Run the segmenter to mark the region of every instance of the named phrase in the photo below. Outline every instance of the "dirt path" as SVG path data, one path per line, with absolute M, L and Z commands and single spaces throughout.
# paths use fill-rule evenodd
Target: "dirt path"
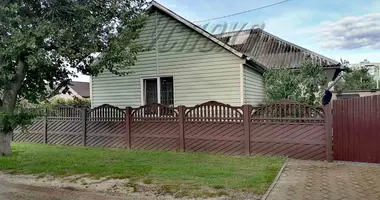
M 48 176 L 43 177 L 34 175 L 17 175 L 0 172 L 0 200 L 153 200 L 151 199 L 160 200 L 193 199 L 195 198 L 187 197 L 175 198 L 174 195 L 164 194 L 157 193 L 157 188 L 153 185 L 139 185 L 138 191 L 136 192 L 135 188 L 130 185 L 128 179 L 110 179 L 106 178 L 98 179 L 92 179 L 84 175 L 78 175 L 69 177 L 59 178 Z M 248 199 L 253 200 L 257 200 L 261 199 L 261 195 L 243 192 L 229 191 L 227 196 L 196 198 L 202 200 L 244 200 Z
M 10 183 L 1 181 L 0 184 L 0 199 L 5 200 L 124 200 L 135 199 L 135 197 L 123 197 L 125 198 L 117 197 L 113 197 L 108 195 L 88 192 L 84 191 L 73 191 L 62 189 L 41 187 Z
M 132 193 L 128 191 L 128 188 L 122 187 L 126 180 L 117 179 L 105 180 L 97 180 L 86 178 L 72 177 L 64 179 L 60 179 L 48 176 L 41 178 L 31 175 L 16 175 L 1 173 L 0 171 L 0 199 L 3 200 L 148 200 L 152 199 L 167 200 L 173 200 L 174 198 L 167 196 L 156 197 L 151 193 Z M 78 179 L 78 181 L 74 181 L 72 180 Z

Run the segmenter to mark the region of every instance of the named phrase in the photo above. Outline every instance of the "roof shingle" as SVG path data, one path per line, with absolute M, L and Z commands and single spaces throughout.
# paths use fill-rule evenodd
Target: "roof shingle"
M 82 97 L 85 98 L 91 97 L 90 96 L 90 90 L 89 83 L 87 82 L 81 82 L 73 81 L 69 83 L 69 86 Z
M 264 31 L 261 29 L 250 29 L 246 30 L 232 32 L 228 32 L 215 35 L 217 38 L 240 52 L 253 59 L 257 62 L 269 68 L 298 68 L 303 61 L 309 56 L 312 60 L 312 61 L 326 67 L 334 67 L 339 65 L 340 63 L 336 61 L 284 40 Z

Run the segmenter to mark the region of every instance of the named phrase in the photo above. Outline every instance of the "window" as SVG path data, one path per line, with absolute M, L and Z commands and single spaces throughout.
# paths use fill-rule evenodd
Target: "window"
M 153 103 L 158 103 L 157 96 L 157 79 L 147 79 L 145 83 L 146 84 L 145 88 L 145 98 L 146 98 L 145 102 L 146 104 Z
M 173 81 L 173 77 L 157 77 L 159 78 L 155 78 L 143 79 L 143 92 L 142 103 L 144 104 L 155 103 L 159 103 L 168 106 L 174 106 L 174 92 Z
M 165 77 L 160 79 L 161 83 L 161 93 L 160 91 L 161 97 L 161 104 L 169 106 L 174 106 L 173 85 L 173 77 Z

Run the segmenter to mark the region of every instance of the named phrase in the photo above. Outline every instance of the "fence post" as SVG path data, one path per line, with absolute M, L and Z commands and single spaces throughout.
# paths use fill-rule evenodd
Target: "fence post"
M 251 116 L 252 106 L 250 105 L 243 105 L 243 113 L 244 131 L 244 149 L 245 155 L 249 156 L 250 154 L 250 132 Z
M 47 114 L 48 116 L 48 112 L 47 108 L 44 108 L 43 124 L 44 141 L 44 144 L 47 144 L 48 142 L 48 119 Z
M 333 161 L 332 154 L 333 154 L 332 149 L 332 119 L 333 121 L 331 105 L 329 104 L 328 104 L 324 106 L 325 120 L 326 138 L 325 136 L 326 154 L 326 159 L 328 162 L 332 162 Z
M 83 146 L 86 146 L 87 129 L 86 125 L 87 127 L 87 108 L 85 107 L 81 109 L 81 114 L 82 130 L 82 142 Z
M 125 126 L 126 134 L 126 141 L 127 149 L 131 149 L 131 127 L 132 117 L 131 112 L 132 114 L 132 108 L 130 107 L 126 107 L 125 112 L 126 128 Z
M 181 152 L 185 152 L 185 136 L 184 138 L 185 132 L 184 128 L 185 118 L 185 111 L 186 107 L 184 106 L 178 106 L 178 110 L 179 118 L 179 134 L 180 146 L 180 150 Z

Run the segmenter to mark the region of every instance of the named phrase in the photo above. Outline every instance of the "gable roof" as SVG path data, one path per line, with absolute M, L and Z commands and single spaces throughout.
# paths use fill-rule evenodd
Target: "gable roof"
M 83 98 L 87 98 L 90 97 L 90 87 L 89 82 L 84 82 L 72 81 L 68 82 L 69 80 L 62 82 L 51 91 L 47 98 L 50 98 L 62 92 L 61 89 L 66 90 L 62 93 L 70 92 L 70 89 L 73 90 L 79 95 Z M 47 86 L 48 90 L 52 90 L 48 87 Z
M 69 87 L 72 89 L 82 97 L 85 98 L 90 97 L 90 87 L 88 82 L 81 82 L 73 81 L 69 83 Z
M 304 48 L 275 36 L 261 29 L 257 28 L 258 29 L 252 29 L 218 34 L 215 36 L 238 51 L 243 53 L 249 57 L 253 58 L 256 61 L 269 68 L 280 68 L 284 67 L 289 68 L 298 68 L 303 61 L 309 56 L 312 60 L 312 61 L 326 67 L 335 67 L 340 66 L 340 63 L 336 61 Z
M 340 68 L 341 64 L 336 61 L 284 40 L 266 32 L 261 29 L 251 29 L 247 30 L 223 33 L 215 35 L 210 33 L 193 23 L 180 16 L 174 12 L 154 1 L 153 0 L 146 10 L 150 10 L 156 8 L 177 20 L 188 27 L 211 40 L 237 56 L 241 58 L 249 60 L 261 68 L 280 68 L 284 67 L 291 68 L 298 68 L 305 58 L 309 57 L 315 62 L 325 67 Z
M 170 16 L 179 21 L 191 29 L 206 37 L 227 50 L 239 57 L 244 58 L 245 56 L 244 54 L 240 52 L 223 42 L 218 39 L 212 34 L 208 32 L 200 27 L 191 22 L 180 16 L 174 12 L 163 6 L 155 1 L 152 1 L 150 5 L 148 6 L 147 10 L 150 10 L 154 8 L 154 7 L 157 8 L 166 14 Z

